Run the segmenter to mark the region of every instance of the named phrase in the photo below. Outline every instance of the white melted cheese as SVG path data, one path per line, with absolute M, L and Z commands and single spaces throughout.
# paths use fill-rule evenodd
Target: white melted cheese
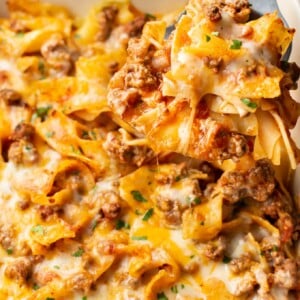
M 10 75 L 9 76 L 9 80 L 7 81 L 2 81 L 0 85 L 1 89 L 8 88 L 13 88 L 14 90 L 21 91 L 25 89 L 26 85 L 23 79 L 23 75 L 21 71 L 17 69 L 17 68 L 14 62 L 10 60 L 5 60 L 1 59 L 0 62 L 0 72 L 5 72 Z

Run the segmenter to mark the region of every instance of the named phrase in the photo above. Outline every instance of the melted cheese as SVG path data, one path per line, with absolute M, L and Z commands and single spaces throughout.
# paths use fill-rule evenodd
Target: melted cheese
M 154 299 L 183 300 L 245 299 L 244 283 L 252 280 L 259 286 L 258 293 L 287 296 L 288 289 L 270 286 L 268 280 L 270 272 L 266 259 L 261 254 L 261 242 L 266 238 L 276 246 L 280 244 L 280 229 L 259 215 L 258 205 L 252 203 L 248 208 L 235 208 L 240 214 L 232 214 L 232 220 L 223 222 L 230 210 L 224 202 L 224 191 L 218 187 L 219 176 L 223 169 L 238 171 L 234 161 L 214 162 L 219 168 L 207 166 L 197 156 L 195 160 L 183 155 L 195 156 L 190 152 L 191 134 L 197 120 L 197 105 L 205 99 L 213 117 L 198 123 L 199 132 L 207 132 L 202 138 L 213 136 L 218 121 L 231 130 L 255 138 L 253 159 L 268 157 L 275 164 L 281 163 L 281 152 L 283 144 L 293 168 L 296 164 L 292 147 L 279 114 L 274 111 L 276 105 L 267 105 L 263 98 L 274 98 L 281 94 L 279 83 L 284 74 L 276 66 L 277 54 L 282 54 L 291 40 L 293 34 L 284 28 L 274 13 L 245 24 L 238 24 L 225 12 L 220 23 L 209 23 L 200 8 L 205 1 L 191 0 L 187 7 L 187 14 L 179 20 L 172 38 L 168 41 L 171 45 L 171 68 L 162 74 L 161 90 L 156 92 L 166 97 L 154 108 L 157 98 L 146 95 L 148 107 L 142 116 L 134 118 L 134 130 L 108 106 L 108 85 L 115 86 L 111 78 L 115 68 L 121 69 L 126 62 L 126 50 L 131 31 L 140 21 L 141 13 L 132 8 L 127 0 L 102 0 L 83 21 L 74 19 L 61 7 L 36 1 L 10 0 L 9 4 L 10 18 L 0 20 L 0 92 L 10 89 L 20 93 L 20 99 L 12 104 L 1 93 L 0 106 L 0 150 L 0 299 L 17 300 L 83 300 L 114 299 L 119 300 Z M 159 19 L 144 26 L 142 38 L 149 47 L 163 52 L 167 47 L 165 39 L 166 22 Z M 251 257 L 251 266 L 244 272 L 234 275 L 227 260 L 241 258 L 245 255 Z M 219 236 L 226 237 L 225 252 L 214 259 L 209 259 L 209 250 L 219 245 Z M 221 57 L 224 68 L 218 72 L 207 67 L 207 56 L 212 59 Z M 32 129 L 34 135 L 26 134 L 16 137 L 20 123 Z M 262 67 L 262 72 L 253 76 L 245 76 L 245 70 L 254 66 Z M 240 102 L 242 97 L 250 97 L 260 107 L 252 108 Z M 242 42 L 242 49 L 231 49 L 231 42 L 236 39 Z M 114 21 L 102 24 L 103 18 L 110 18 L 117 8 L 118 12 Z M 107 40 L 98 39 L 102 29 L 110 31 Z M 30 164 L 22 158 L 25 150 L 36 150 L 29 153 Z M 72 67 L 67 72 L 64 68 L 68 61 Z M 252 164 L 250 156 L 245 168 Z M 17 147 L 19 142 L 24 144 L 21 149 Z M 252 39 L 247 35 L 253 29 Z M 116 112 L 124 111 L 122 106 Z

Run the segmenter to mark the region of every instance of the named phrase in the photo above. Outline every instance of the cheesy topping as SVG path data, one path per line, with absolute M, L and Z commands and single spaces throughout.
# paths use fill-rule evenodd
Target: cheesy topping
M 190 0 L 186 7 L 186 13 L 178 19 L 175 15 L 157 16 L 141 13 L 126 0 L 103 0 L 83 19 L 74 18 L 65 8 L 34 0 L 8 0 L 9 17 L 0 19 L 0 197 L 0 299 L 15 300 L 80 300 L 113 299 L 119 300 L 282 299 L 299 296 L 298 247 L 299 217 L 287 188 L 289 175 L 296 164 L 297 151 L 290 139 L 288 129 L 296 123 L 300 111 L 289 95 L 289 90 L 295 83 L 295 76 L 279 66 L 279 60 L 292 40 L 293 30 L 285 28 L 274 12 L 249 22 L 250 6 L 247 1 L 216 1 Z M 166 36 L 167 20 L 177 20 L 174 32 Z

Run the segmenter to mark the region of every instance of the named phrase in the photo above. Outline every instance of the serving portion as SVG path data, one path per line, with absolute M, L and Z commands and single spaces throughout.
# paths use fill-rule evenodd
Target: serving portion
M 296 166 L 299 152 L 290 138 L 289 129 L 293 128 L 299 115 L 299 105 L 290 97 L 289 90 L 295 88 L 300 72 L 296 64 L 280 61 L 292 40 L 294 31 L 286 28 L 274 12 L 248 22 L 251 7 L 247 1 L 218 1 L 190 0 L 185 13 L 156 16 L 139 12 L 126 0 L 102 1 L 83 19 L 73 18 L 64 8 L 36 1 L 9 0 L 9 18 L 0 20 L 0 138 L 1 144 L 0 206 L 3 212 L 0 217 L 0 299 L 83 299 L 295 299 L 299 296 L 298 251 L 299 219 L 296 206 L 288 188 L 292 173 Z M 175 22 L 175 30 L 166 36 L 166 27 Z

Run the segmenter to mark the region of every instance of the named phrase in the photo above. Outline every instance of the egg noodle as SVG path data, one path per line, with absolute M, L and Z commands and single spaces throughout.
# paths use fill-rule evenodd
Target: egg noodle
M 0 299 L 33 300 L 82 300 L 117 299 L 121 300 L 280 299 L 296 299 L 300 296 L 299 251 L 299 204 L 295 203 L 289 192 L 289 183 L 300 154 L 290 137 L 289 129 L 294 127 L 300 112 L 299 105 L 290 97 L 289 90 L 295 88 L 299 73 L 298 65 L 280 60 L 292 41 L 294 30 L 286 28 L 274 11 L 250 22 L 251 5 L 247 1 L 207 0 L 190 0 L 183 12 L 157 16 L 139 12 L 126 0 L 103 0 L 83 19 L 75 18 L 65 8 L 35 0 L 8 0 L 9 17 L 0 19 L 0 255 Z

